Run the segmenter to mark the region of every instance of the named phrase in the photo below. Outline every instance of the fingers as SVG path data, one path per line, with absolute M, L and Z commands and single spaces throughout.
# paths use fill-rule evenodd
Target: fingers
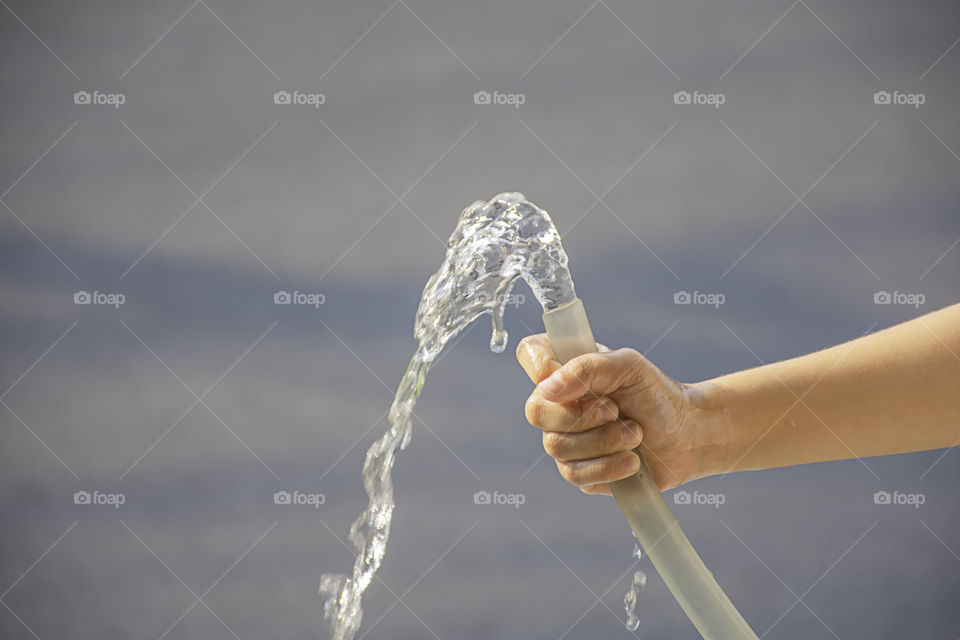
M 624 451 L 630 451 L 636 448 L 642 440 L 642 431 L 638 423 L 628 420 L 617 420 L 583 432 L 568 433 L 545 431 L 542 437 L 544 450 L 553 458 L 560 461 L 570 461 L 599 458 Z
M 556 461 L 558 469 L 565 480 L 581 488 L 592 485 L 613 482 L 630 476 L 636 473 L 640 467 L 640 457 L 631 451 L 623 451 L 614 454 L 589 460 L 567 461 Z
M 550 431 L 562 432 L 583 431 L 594 428 L 616 419 L 620 411 L 612 399 L 605 397 L 589 396 L 564 404 L 550 402 L 545 400 L 535 391 L 528 399 L 525 406 L 526 418 L 531 425 Z
M 549 401 L 563 403 L 571 401 L 588 393 L 603 395 L 642 381 L 653 367 L 642 355 L 631 349 L 620 349 L 610 352 L 581 355 L 571 360 L 539 382 L 535 392 Z
M 528 336 L 522 339 L 517 347 L 516 356 L 523 369 L 535 384 L 539 383 L 560 368 L 561 364 L 557 361 L 555 357 L 546 334 L 542 333 Z M 599 353 L 611 353 L 609 347 L 598 343 L 597 345 Z
M 516 356 L 523 369 L 535 384 L 539 383 L 561 367 L 560 363 L 556 359 L 545 333 L 524 337 L 517 346 Z
M 562 477 L 588 494 L 612 495 L 608 483 L 628 477 L 639 471 L 640 459 L 632 450 L 638 446 L 643 436 L 640 426 L 635 421 L 617 419 L 620 410 L 605 394 L 641 380 L 648 364 L 641 355 L 630 349 L 613 350 L 598 344 L 599 353 L 580 356 L 562 366 L 555 357 L 545 333 L 525 337 L 517 346 L 517 359 L 531 380 L 538 385 L 526 404 L 525 411 L 528 422 L 543 429 L 543 447 L 555 460 Z
M 589 485 L 579 487 L 583 493 L 591 495 L 605 495 L 612 496 L 612 492 L 608 484 L 604 483 L 599 484 Z

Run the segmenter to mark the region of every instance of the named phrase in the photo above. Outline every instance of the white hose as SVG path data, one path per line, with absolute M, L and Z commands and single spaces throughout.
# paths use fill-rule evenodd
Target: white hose
M 686 614 L 705 640 L 756 640 L 757 636 L 736 609 L 702 561 L 681 529 L 662 496 L 641 454 L 641 469 L 636 475 L 610 484 L 612 492 L 646 554 Z M 543 322 L 554 353 L 561 364 L 581 354 L 597 352 L 597 348 L 581 300 L 576 299 L 543 313 Z

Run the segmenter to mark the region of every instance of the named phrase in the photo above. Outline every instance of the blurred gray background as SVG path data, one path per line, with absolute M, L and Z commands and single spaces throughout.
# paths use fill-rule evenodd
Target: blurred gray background
M 960 5 L 947 2 L 511 2 L 146 1 L 61 3 L 2 0 L 0 24 L 3 147 L 0 158 L 0 324 L 2 331 L 0 636 L 12 639 L 327 638 L 317 588 L 321 572 L 348 570 L 353 560 L 342 542 L 365 500 L 359 474 L 365 448 L 386 428 L 384 414 L 414 346 L 411 327 L 421 291 L 463 206 L 503 191 L 520 190 L 555 217 L 598 338 L 610 345 L 637 347 L 678 380 L 693 381 L 822 348 L 956 302 L 960 249 Z M 365 638 L 694 638 L 696 633 L 648 563 L 636 635 L 623 628 L 623 598 L 632 569 L 630 532 L 611 499 L 585 496 L 562 481 L 521 412 L 531 386 L 509 353 L 520 336 L 540 329 L 539 308 L 522 284 L 527 301 L 508 311 L 509 354 L 488 352 L 489 324 L 480 321 L 436 364 L 420 401 L 414 439 L 395 470 L 397 508 L 387 559 L 365 599 Z M 740 474 L 698 481 L 687 489 L 725 495 L 722 507 L 675 505 L 680 523 L 748 621 L 768 638 L 957 638 L 960 634 L 959 453 L 938 452 Z M 521 508 L 473 504 L 476 490 L 524 494 Z M 874 504 L 876 491 L 924 494 L 921 508 Z M 274 305 L 276 291 L 322 293 L 322 306 Z M 320 507 L 273 504 L 276 491 L 324 494 Z M 722 307 L 673 304 L 681 291 L 724 294 Z M 79 291 L 124 294 L 122 306 L 73 304 Z M 73 503 L 77 491 L 124 495 L 122 506 Z M 274 103 L 277 91 L 324 94 L 321 105 Z M 924 295 L 923 305 L 873 304 L 881 291 Z M 724 95 L 722 106 L 674 103 L 680 91 Z M 523 95 L 522 106 L 474 103 L 482 92 Z M 880 91 L 923 96 L 923 105 L 874 103 Z

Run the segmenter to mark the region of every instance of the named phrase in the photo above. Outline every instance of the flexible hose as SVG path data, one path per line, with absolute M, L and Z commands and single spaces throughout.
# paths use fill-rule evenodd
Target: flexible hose
M 686 614 L 705 640 L 756 640 L 757 636 L 739 613 L 700 558 L 678 524 L 657 486 L 639 449 L 635 451 L 640 455 L 641 467 L 637 474 L 610 484 L 612 492 L 644 551 Z M 563 363 L 579 355 L 596 352 L 597 348 L 581 300 L 577 299 L 543 313 L 543 320 L 551 346 L 558 360 Z

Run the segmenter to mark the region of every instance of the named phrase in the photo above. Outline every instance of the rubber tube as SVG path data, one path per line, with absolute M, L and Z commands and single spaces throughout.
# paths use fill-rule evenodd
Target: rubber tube
M 609 484 L 612 492 L 642 548 L 688 617 L 705 640 L 756 640 L 757 636 L 739 613 L 700 558 L 678 524 L 659 490 L 638 447 L 635 451 L 641 457 L 641 467 L 636 475 Z M 562 364 L 581 354 L 597 352 L 597 348 L 581 300 L 577 298 L 543 314 L 543 322 L 554 354 Z

